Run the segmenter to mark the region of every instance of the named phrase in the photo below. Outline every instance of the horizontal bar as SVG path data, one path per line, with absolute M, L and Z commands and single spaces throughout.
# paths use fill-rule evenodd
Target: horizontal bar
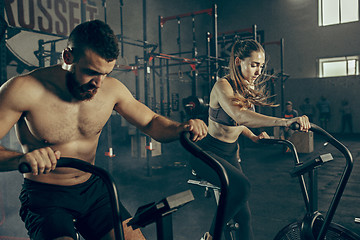
M 167 17 L 159 17 L 161 18 L 160 23 L 162 28 L 163 26 L 166 22 L 170 20 L 174 20 L 183 18 L 198 15 L 205 14 L 212 15 L 213 8 L 212 10 L 212 8 L 208 8 L 210 9 L 201 10 L 193 12 L 186 13 L 178 15 L 171 16 Z
M 253 29 L 251 28 L 245 28 L 247 29 L 242 29 L 229 31 L 220 33 L 218 33 L 218 37 L 223 36 L 221 35 L 226 35 L 245 32 L 253 33 Z
M 272 41 L 270 42 L 265 42 L 261 44 L 264 45 L 270 45 L 274 44 L 279 45 L 281 44 L 281 41 Z
M 159 53 L 151 53 L 151 55 L 157 58 L 167 59 L 171 60 L 175 60 L 187 63 L 191 63 L 195 64 L 199 63 L 199 61 L 195 59 L 184 58 L 171 55 L 167 54 Z

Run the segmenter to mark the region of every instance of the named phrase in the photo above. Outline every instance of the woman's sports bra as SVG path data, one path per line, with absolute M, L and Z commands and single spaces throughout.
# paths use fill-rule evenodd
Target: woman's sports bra
M 212 121 L 228 126 L 238 126 L 239 124 L 230 117 L 221 107 L 215 109 L 211 107 L 209 107 L 209 117 Z
M 212 121 L 228 126 L 238 126 L 241 124 L 239 124 L 234 120 L 220 107 L 215 109 L 216 108 L 209 107 L 209 117 Z M 255 111 L 255 108 L 253 104 L 252 106 L 249 110 Z
M 223 110 L 221 106 L 218 108 L 216 108 L 216 109 L 209 106 L 209 117 L 212 121 L 228 126 L 237 126 L 241 125 L 239 124 L 233 119 Z M 251 106 L 252 107 L 248 109 L 251 110 L 255 112 L 255 107 L 252 103 Z M 231 81 L 230 81 L 229 77 L 225 77 L 226 80 L 232 85 Z

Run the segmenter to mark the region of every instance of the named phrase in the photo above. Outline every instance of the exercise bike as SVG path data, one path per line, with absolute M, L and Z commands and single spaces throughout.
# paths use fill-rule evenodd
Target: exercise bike
M 220 187 L 217 186 L 213 184 L 198 177 L 195 171 L 193 169 L 192 171 L 192 175 L 196 178 L 194 179 L 189 179 L 186 183 L 205 188 L 204 195 L 204 197 L 209 198 L 213 196 L 215 198 L 216 206 L 220 205 L 219 204 L 219 200 L 221 193 Z M 223 232 L 225 240 L 234 240 L 235 238 L 236 231 L 238 231 L 239 225 L 231 220 L 227 223 L 225 224 Z
M 138 208 L 136 213 L 133 218 L 126 224 L 134 229 L 147 226 L 152 223 L 156 223 L 157 240 L 173 240 L 172 223 L 172 213 L 176 212 L 181 207 L 195 199 L 190 189 L 164 198 L 158 202 L 155 202 L 147 204 Z M 117 188 L 112 176 L 105 170 L 82 160 L 71 158 L 60 158 L 57 163 L 57 167 L 68 167 L 77 169 L 86 172 L 88 172 L 100 177 L 104 182 L 109 193 L 111 206 L 113 210 L 113 216 L 115 239 L 118 240 L 125 240 L 123 229 L 120 219 L 121 219 L 119 200 Z M 18 170 L 22 173 L 26 173 L 31 172 L 31 166 L 27 163 L 21 163 Z
M 274 240 L 346 240 L 359 240 L 360 236 L 354 233 L 342 226 L 331 221 L 332 220 L 352 171 L 353 163 L 352 155 L 348 148 L 324 130 L 315 124 L 311 124 L 310 132 L 311 131 L 320 136 L 326 141 L 326 144 L 330 144 L 342 153 L 345 159 L 346 163 L 344 170 L 341 176 L 335 193 L 325 216 L 316 209 L 317 203 L 317 199 L 314 195 L 317 186 L 314 180 L 316 168 L 334 159 L 330 153 L 320 155 L 314 159 L 304 162 L 300 162 L 295 146 L 290 141 L 278 139 L 263 139 L 259 142 L 266 144 L 282 144 L 290 148 L 295 166 L 290 172 L 290 176 L 298 178 L 299 183 L 306 209 L 306 214 L 302 220 L 291 223 L 286 226 L 275 236 Z M 294 130 L 299 130 L 299 124 L 294 124 L 290 127 Z M 305 181 L 304 174 L 308 174 L 308 180 Z
M 241 191 L 239 191 L 239 186 L 238 182 L 243 182 L 243 176 L 238 169 L 225 160 L 221 161 L 214 158 L 209 154 L 198 146 L 196 143 L 191 140 L 191 134 L 188 132 L 183 132 L 180 137 L 180 142 L 184 148 L 196 157 L 194 161 L 202 162 L 212 169 L 217 176 L 220 182 L 219 186 L 214 186 L 206 182 L 201 182 L 197 183 L 193 182 L 191 183 L 194 184 L 206 187 L 213 189 L 220 194 L 218 194 L 216 216 L 213 236 L 213 240 L 220 240 L 223 232 L 224 232 L 225 236 L 230 238 L 230 236 L 226 234 L 231 232 L 231 228 L 228 232 L 227 227 L 233 228 L 227 224 L 225 217 L 225 213 L 230 211 L 233 212 L 237 212 L 239 209 L 230 208 L 227 202 L 231 199 L 239 199 L 241 196 Z
M 295 167 L 291 172 L 291 176 L 298 177 L 299 182 L 307 212 L 305 216 L 301 221 L 297 221 L 286 226 L 277 234 L 274 240 L 341 240 L 360 240 L 359 236 L 342 226 L 332 222 L 333 217 L 351 173 L 353 164 L 352 156 L 349 150 L 340 142 L 331 135 L 321 128 L 314 124 L 311 124 L 311 131 L 318 135 L 323 137 L 326 141 L 340 151 L 344 156 L 346 161 L 346 165 L 331 203 L 325 217 L 315 208 L 314 197 L 314 168 L 332 160 L 332 155 L 328 154 L 322 155 L 312 160 L 304 163 L 300 161 L 295 147 L 289 140 L 275 139 L 262 139 L 261 142 L 265 144 L 282 144 L 290 148 L 295 163 Z M 183 133 L 180 140 L 184 148 L 186 149 L 201 161 L 205 163 L 215 171 L 219 177 L 220 181 L 220 195 L 216 212 L 217 215 L 213 239 L 216 240 L 221 240 L 221 235 L 226 225 L 224 217 L 228 195 L 231 191 L 229 182 L 233 180 L 237 173 L 231 170 L 227 164 L 223 162 L 221 163 L 212 157 L 205 151 L 190 140 L 190 133 Z M 304 174 L 309 173 L 309 180 L 310 184 L 306 185 Z M 299 130 L 299 124 L 296 123 L 290 126 L 294 130 Z

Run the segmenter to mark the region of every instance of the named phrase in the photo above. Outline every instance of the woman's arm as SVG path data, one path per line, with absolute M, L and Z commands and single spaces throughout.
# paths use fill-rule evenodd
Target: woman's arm
M 213 90 L 219 104 L 229 116 L 233 118 L 238 124 L 246 126 L 252 128 L 269 127 L 278 126 L 290 126 L 293 122 L 297 122 L 301 125 L 300 130 L 302 131 L 306 131 L 310 128 L 310 124 L 307 116 L 303 116 L 291 119 L 280 118 L 268 116 L 254 112 L 248 109 L 240 104 L 234 104 L 233 100 L 235 96 L 232 88 L 226 79 L 221 79 L 215 83 Z
M 258 135 L 255 135 L 249 128 L 245 127 L 244 128 L 241 134 L 242 135 L 248 138 L 252 141 L 256 143 L 260 140 L 258 139 L 270 138 L 268 134 L 266 132 L 262 132 Z

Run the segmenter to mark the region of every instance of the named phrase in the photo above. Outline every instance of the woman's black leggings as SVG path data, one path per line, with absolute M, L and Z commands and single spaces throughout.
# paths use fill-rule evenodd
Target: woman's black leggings
M 230 179 L 230 191 L 228 197 L 227 207 L 225 213 L 225 218 L 228 223 L 231 219 L 239 225 L 239 229 L 236 233 L 236 240 L 248 240 L 253 238 L 251 223 L 251 214 L 248 202 L 250 191 L 250 184 L 247 177 L 244 174 L 241 168 L 239 155 L 238 152 L 239 148 L 237 142 L 231 143 L 226 143 L 215 138 L 208 134 L 205 138 L 197 143 L 200 147 L 223 164 L 227 168 L 230 173 L 235 172 L 241 174 L 233 174 L 237 176 Z M 218 177 L 214 170 L 200 160 L 194 157 L 190 161 L 190 165 L 199 177 L 215 185 L 220 186 L 220 182 Z M 216 216 L 215 216 L 210 230 L 210 234 L 213 235 Z

